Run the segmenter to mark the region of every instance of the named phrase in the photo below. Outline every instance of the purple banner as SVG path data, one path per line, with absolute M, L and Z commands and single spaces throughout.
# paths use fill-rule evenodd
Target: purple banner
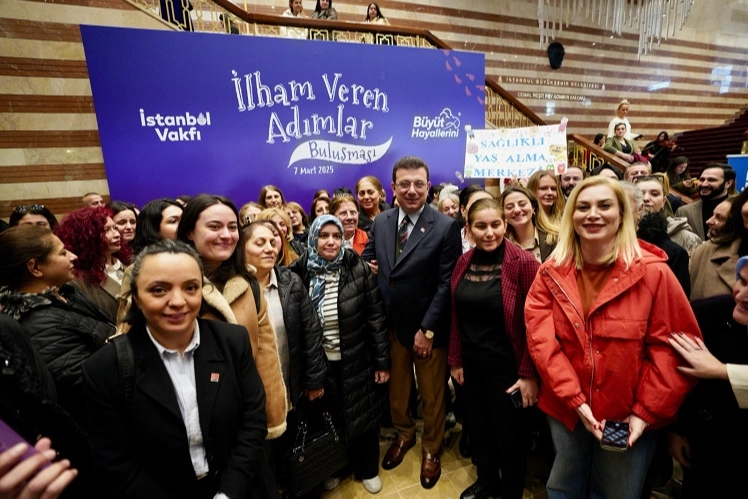
M 432 182 L 456 181 L 464 165 L 465 127 L 484 128 L 484 55 L 478 53 L 276 38 L 81 26 L 82 35 L 111 197 L 141 204 L 157 197 L 204 193 L 225 194 L 239 204 L 256 199 L 263 184 L 276 184 L 287 198 L 308 206 L 316 189 L 355 188 L 356 180 L 365 175 L 375 175 L 388 187 L 393 163 L 404 155 L 420 155 L 430 167 Z

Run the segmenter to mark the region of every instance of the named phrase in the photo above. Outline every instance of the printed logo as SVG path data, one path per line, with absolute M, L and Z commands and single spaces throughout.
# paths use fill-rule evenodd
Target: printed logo
M 147 115 L 142 107 L 139 111 L 141 126 L 155 129 L 156 134 L 161 142 L 170 142 L 201 141 L 201 133 L 200 128 L 211 125 L 210 112 L 201 112 L 196 116 L 188 112 L 181 115 L 162 115 L 158 113 L 154 115 Z
M 459 135 L 460 125 L 459 112 L 457 117 L 453 114 L 450 108 L 444 108 L 439 115 L 431 118 L 427 116 L 415 116 L 413 120 L 412 134 L 410 138 L 418 138 L 426 140 L 433 138 L 457 138 Z

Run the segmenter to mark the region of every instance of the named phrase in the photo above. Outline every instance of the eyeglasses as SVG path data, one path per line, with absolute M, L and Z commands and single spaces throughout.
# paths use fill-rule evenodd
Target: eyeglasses
M 412 185 L 416 189 L 422 189 L 426 187 L 427 183 L 419 180 L 414 182 L 406 181 L 402 181 L 397 183 L 396 185 L 399 189 L 404 190 L 409 190 Z
M 44 205 L 35 204 L 31 205 L 24 205 L 18 206 L 14 208 L 13 213 L 24 214 L 31 211 L 40 211 L 45 209 Z

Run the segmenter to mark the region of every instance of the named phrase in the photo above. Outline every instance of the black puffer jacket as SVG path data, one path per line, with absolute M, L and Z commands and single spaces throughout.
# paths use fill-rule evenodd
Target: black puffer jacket
M 285 328 L 287 335 L 290 363 L 290 386 L 286 387 L 290 394 L 292 405 L 296 407 L 304 389 L 316 390 L 324 387 L 327 366 L 327 362 L 322 344 L 322 329 L 307 290 L 299 277 L 289 269 L 276 266 L 275 273 L 277 278 Z
M 343 384 L 341 398 L 345 418 L 346 432 L 349 437 L 355 436 L 379 425 L 383 407 L 383 399 L 385 391 L 374 382 L 374 370 L 390 370 L 391 364 L 385 310 L 381 298 L 376 277 L 371 272 L 367 264 L 353 251 L 345 250 L 339 285 L 338 304 L 338 315 L 340 332 L 341 368 Z M 291 269 L 299 275 L 308 289 L 312 277 L 307 270 L 307 254 L 292 264 Z
M 0 289 L 0 304 L 3 308 L 3 313 L 17 319 L 25 328 L 55 382 L 59 402 L 75 419 L 82 427 L 87 427 L 86 406 L 81 373 L 81 363 L 105 344 L 106 339 L 115 333 L 115 326 L 83 295 L 77 292 L 68 284 L 58 290 L 65 302 L 50 292 L 36 294 L 16 292 L 8 288 Z
M 33 445 L 40 436 L 51 438 L 53 449 L 58 451 L 61 458 L 69 459 L 80 474 L 64 492 L 62 497 L 92 497 L 93 463 L 91 444 L 87 436 L 71 417 L 56 401 L 56 392 L 53 380 L 39 355 L 31 344 L 27 333 L 22 326 L 8 316 L 0 314 L 0 363 L 4 367 L 0 372 L 0 418 Z

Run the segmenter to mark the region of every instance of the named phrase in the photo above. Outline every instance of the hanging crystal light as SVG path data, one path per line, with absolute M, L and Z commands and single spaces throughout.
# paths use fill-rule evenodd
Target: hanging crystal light
M 540 47 L 547 45 L 551 39 L 555 39 L 556 33 L 563 32 L 564 20 L 567 28 L 580 17 L 586 18 L 600 26 L 610 30 L 620 36 L 623 31 L 624 25 L 628 24 L 629 29 L 636 29 L 640 35 L 637 51 L 637 59 L 651 51 L 656 37 L 658 47 L 663 39 L 667 40 L 669 36 L 675 36 L 676 28 L 681 30 L 696 0 L 538 0 L 538 17 L 540 41 Z

